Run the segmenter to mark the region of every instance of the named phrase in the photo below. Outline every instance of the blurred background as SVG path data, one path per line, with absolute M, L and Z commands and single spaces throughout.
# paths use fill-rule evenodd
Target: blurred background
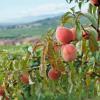
M 13 44 L 19 44 L 24 42 L 37 40 L 40 36 L 45 34 L 50 28 L 55 28 L 58 24 L 59 26 L 61 16 L 70 8 L 76 5 L 75 4 L 73 1 L 71 5 L 67 4 L 66 0 L 0 0 L 0 45 Z

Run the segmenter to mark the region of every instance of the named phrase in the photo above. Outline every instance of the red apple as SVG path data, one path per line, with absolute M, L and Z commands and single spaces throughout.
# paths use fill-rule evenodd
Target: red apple
M 75 60 L 77 53 L 77 51 L 74 45 L 72 44 L 65 44 L 67 45 L 63 45 L 63 47 L 61 49 L 62 56 L 65 62 L 66 61 L 71 61 Z
M 5 87 L 0 86 L 0 96 L 4 96 L 5 93 L 4 88 Z
M 25 73 L 21 75 L 20 80 L 23 82 L 21 83 L 28 84 L 29 84 L 29 75 Z
M 96 6 L 100 6 L 100 0 L 90 0 L 90 2 L 91 4 Z
M 55 69 L 51 68 L 48 73 L 48 75 L 49 79 L 54 80 L 58 80 L 61 75 L 61 72 Z
M 73 35 L 70 29 L 66 28 L 62 26 L 59 26 L 56 30 L 56 39 L 63 44 L 67 44 L 71 42 L 73 39 Z

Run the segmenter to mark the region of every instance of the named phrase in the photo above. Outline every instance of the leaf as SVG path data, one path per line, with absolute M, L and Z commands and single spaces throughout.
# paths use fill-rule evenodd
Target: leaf
M 66 0 L 67 3 L 70 3 L 74 0 Z
M 77 39 L 80 40 L 82 39 L 82 31 L 80 30 L 82 30 L 81 27 L 80 23 L 78 22 L 76 22 L 76 27 Z
M 88 12 L 92 14 L 92 5 L 90 3 L 89 6 Z
M 62 17 L 61 20 L 62 25 L 63 25 L 67 23 L 72 23 L 73 21 L 73 17 L 70 12 L 65 13 Z
M 79 9 L 81 10 L 82 5 L 82 1 L 81 0 L 78 4 Z
M 65 67 L 63 63 L 63 61 L 59 54 L 59 52 L 55 52 L 54 49 L 53 44 L 54 44 L 52 39 L 50 39 L 46 42 L 48 42 L 48 52 L 47 53 L 48 59 L 53 68 L 55 68 L 63 72 L 64 70 L 65 72 Z
M 92 5 L 93 4 L 89 4 L 89 7 L 88 12 L 94 15 L 95 17 L 96 15 L 96 13 L 97 7 Z
M 89 13 L 84 14 L 84 15 L 87 19 L 88 17 L 88 19 L 95 28 L 97 29 L 98 26 L 96 18 L 91 14 Z
M 95 15 L 94 15 L 90 13 L 86 13 L 86 14 L 79 12 L 78 11 L 77 16 L 76 20 L 77 20 L 84 17 L 88 19 L 88 23 L 89 21 L 91 25 L 96 29 L 97 29 L 98 25 Z M 95 12 L 95 9 L 94 10 Z
M 98 49 L 98 44 L 93 35 L 92 34 L 90 35 L 89 44 L 90 50 L 93 52 L 97 51 L 99 48 Z
M 97 33 L 93 28 L 89 28 L 88 30 L 89 34 L 89 46 L 91 51 L 94 52 L 98 50 L 99 50 L 98 44 L 97 41 L 97 37 L 98 37 Z
M 40 68 L 40 74 L 42 77 L 46 77 L 46 60 L 45 60 L 48 50 L 48 44 L 47 42 L 46 46 L 43 47 L 42 55 Z
M 86 40 L 83 39 L 82 42 L 82 52 L 85 53 L 87 52 Z

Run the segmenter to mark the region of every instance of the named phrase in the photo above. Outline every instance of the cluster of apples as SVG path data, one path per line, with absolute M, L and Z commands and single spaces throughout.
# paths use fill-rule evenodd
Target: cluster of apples
M 69 29 L 62 26 L 58 26 L 60 27 L 57 27 L 56 32 L 56 37 L 57 41 L 61 43 L 62 46 L 60 47 L 61 51 L 62 59 L 63 57 L 64 61 L 68 61 L 66 62 L 71 61 L 75 60 L 76 56 L 77 56 L 77 52 L 76 48 L 72 43 L 71 45 L 71 41 L 75 40 L 76 38 L 76 29 L 75 28 Z M 51 68 L 48 73 L 48 75 L 49 79 L 54 80 L 60 79 L 58 78 L 61 76 L 61 72 L 58 70 L 54 68 Z
M 61 49 L 62 59 L 63 57 L 64 61 L 68 61 L 66 62 L 71 61 L 75 60 L 77 53 L 76 47 L 72 44 L 71 45 L 71 41 L 75 40 L 76 36 L 76 32 L 75 28 L 69 29 L 65 27 L 61 26 L 59 26 L 56 30 L 56 37 L 57 41 L 61 43 L 62 47 L 61 45 Z

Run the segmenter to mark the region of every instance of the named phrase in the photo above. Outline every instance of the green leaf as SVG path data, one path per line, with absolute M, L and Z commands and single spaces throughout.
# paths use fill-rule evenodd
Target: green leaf
M 68 12 L 64 14 L 61 19 L 61 22 L 64 26 L 64 24 L 72 22 L 71 23 L 73 22 L 73 17 L 70 12 Z
M 82 52 L 85 53 L 86 53 L 87 49 L 86 42 L 87 41 L 83 39 L 82 42 Z
M 89 4 L 89 7 L 88 12 L 95 16 L 96 16 L 96 13 L 97 7 L 92 5 L 93 4 Z
M 82 5 L 82 1 L 81 0 L 78 4 L 79 9 L 81 10 Z
M 88 29 L 89 35 L 89 46 L 91 51 L 94 52 L 98 50 L 99 49 L 97 39 L 98 36 L 96 30 L 92 28 L 90 28 Z
M 96 18 L 91 14 L 89 13 L 84 14 L 84 15 L 87 19 L 88 17 L 88 19 L 95 28 L 97 29 L 98 26 Z
M 70 3 L 74 0 L 66 0 L 67 3 Z
M 76 22 L 76 27 L 77 39 L 80 40 L 82 39 L 82 31 L 81 26 L 79 22 Z

